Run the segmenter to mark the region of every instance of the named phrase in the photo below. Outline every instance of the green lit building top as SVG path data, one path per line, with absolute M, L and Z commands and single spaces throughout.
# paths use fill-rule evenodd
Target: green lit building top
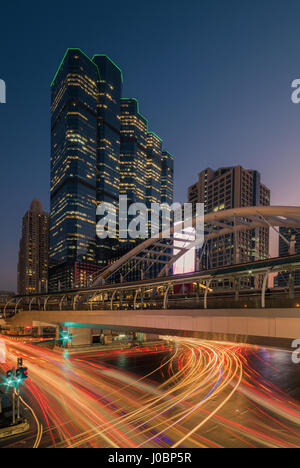
M 127 194 L 129 203 L 138 202 L 154 202 L 173 201 L 173 168 L 167 152 L 162 152 L 162 140 L 153 133 L 149 133 L 147 120 L 140 114 L 137 100 L 122 98 L 123 74 L 119 67 L 106 55 L 97 54 L 91 59 L 79 49 L 68 49 L 65 54 L 51 84 L 51 184 L 50 192 L 51 202 L 50 225 L 49 290 L 64 289 L 89 285 L 93 277 L 99 269 L 112 261 L 120 255 L 119 241 L 110 239 L 103 241 L 96 238 L 96 206 L 103 201 L 118 205 L 119 195 Z

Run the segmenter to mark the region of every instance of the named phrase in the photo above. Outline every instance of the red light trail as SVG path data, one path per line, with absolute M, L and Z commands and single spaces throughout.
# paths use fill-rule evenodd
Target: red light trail
M 49 350 L 30 343 L 24 343 L 1 337 L 6 346 L 7 363 L 0 366 L 4 374 L 20 355 L 28 367 L 29 377 L 23 389 L 23 402 L 28 406 L 35 427 L 23 440 L 28 446 L 41 447 L 163 448 L 222 447 L 300 447 L 300 403 L 287 395 L 264 376 L 255 363 L 259 362 L 276 373 L 277 369 L 264 360 L 254 347 L 242 344 L 205 341 L 189 338 L 167 337 L 160 345 L 137 348 L 124 351 L 94 352 L 73 356 Z M 108 364 L 106 359 L 116 357 L 130 359 L 135 356 L 142 362 L 144 357 L 153 355 L 161 358 L 160 366 L 142 377 Z M 158 371 L 161 375 L 161 384 L 154 379 Z M 9 446 L 17 446 L 18 442 L 10 441 Z

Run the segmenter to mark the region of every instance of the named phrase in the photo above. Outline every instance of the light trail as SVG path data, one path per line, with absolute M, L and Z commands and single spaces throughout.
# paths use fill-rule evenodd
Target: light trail
M 162 345 L 99 354 L 92 352 L 82 355 L 69 356 L 33 345 L 3 337 L 7 350 L 7 363 L 1 366 L 4 372 L 15 363 L 17 357 L 22 356 L 26 362 L 30 378 L 26 383 L 22 402 L 29 408 L 36 424 L 36 434 L 23 437 L 27 444 L 36 447 L 96 447 L 131 448 L 226 447 L 230 446 L 247 447 L 300 447 L 300 403 L 288 396 L 265 377 L 254 364 L 258 362 L 276 373 L 277 369 L 257 354 L 257 348 L 242 344 L 206 341 L 190 338 L 166 337 Z M 160 365 L 141 377 L 107 364 L 107 358 L 142 358 L 152 356 L 161 361 Z M 157 374 L 161 374 L 162 384 L 157 383 Z
M 40 423 L 34 411 L 24 400 L 20 395 L 20 400 L 25 407 L 29 409 L 29 410 L 32 414 L 36 423 L 37 428 L 37 432 L 36 439 L 33 446 L 34 449 L 39 448 L 40 443 L 41 443 L 43 431 L 43 427 Z

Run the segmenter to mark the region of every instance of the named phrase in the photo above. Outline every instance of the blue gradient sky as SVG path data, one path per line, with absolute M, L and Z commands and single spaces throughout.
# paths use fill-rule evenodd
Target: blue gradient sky
M 272 188 L 272 204 L 299 204 L 300 136 L 300 107 L 291 103 L 291 81 L 300 77 L 300 0 L 169 0 L 145 2 L 133 0 L 108 2 L 99 0 L 86 2 L 54 1 L 50 2 L 11 2 L 1 6 L 0 50 L 0 78 L 5 80 L 7 85 L 7 104 L 0 106 L 0 154 L 1 160 L 0 183 L 1 214 L 0 253 L 0 289 L 15 289 L 18 243 L 21 231 L 21 219 L 35 195 L 41 199 L 45 208 L 49 207 L 49 165 L 50 145 L 49 120 L 50 82 L 67 47 L 79 47 L 89 55 L 106 52 L 124 71 L 124 96 L 137 97 L 140 101 L 140 111 L 150 120 L 150 127 L 164 139 L 165 147 L 175 155 L 175 201 L 185 201 L 187 189 L 196 179 L 198 172 L 204 168 L 238 164 L 261 171 L 263 182 Z

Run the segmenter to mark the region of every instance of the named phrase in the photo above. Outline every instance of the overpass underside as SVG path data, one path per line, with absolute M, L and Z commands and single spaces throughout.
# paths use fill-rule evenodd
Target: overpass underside
M 112 311 L 106 310 L 95 311 L 87 310 L 63 311 L 56 310 L 46 311 L 25 311 L 21 314 L 5 321 L 6 325 L 13 328 L 21 327 L 50 325 L 55 326 L 64 326 L 77 329 L 76 333 L 81 334 L 80 329 L 88 328 L 143 332 L 151 334 L 187 336 L 224 341 L 230 341 L 270 346 L 291 347 L 291 341 L 300 338 L 300 309 L 210 309 L 206 310 L 192 309 L 182 310 L 174 309 L 167 310 L 116 310 Z

